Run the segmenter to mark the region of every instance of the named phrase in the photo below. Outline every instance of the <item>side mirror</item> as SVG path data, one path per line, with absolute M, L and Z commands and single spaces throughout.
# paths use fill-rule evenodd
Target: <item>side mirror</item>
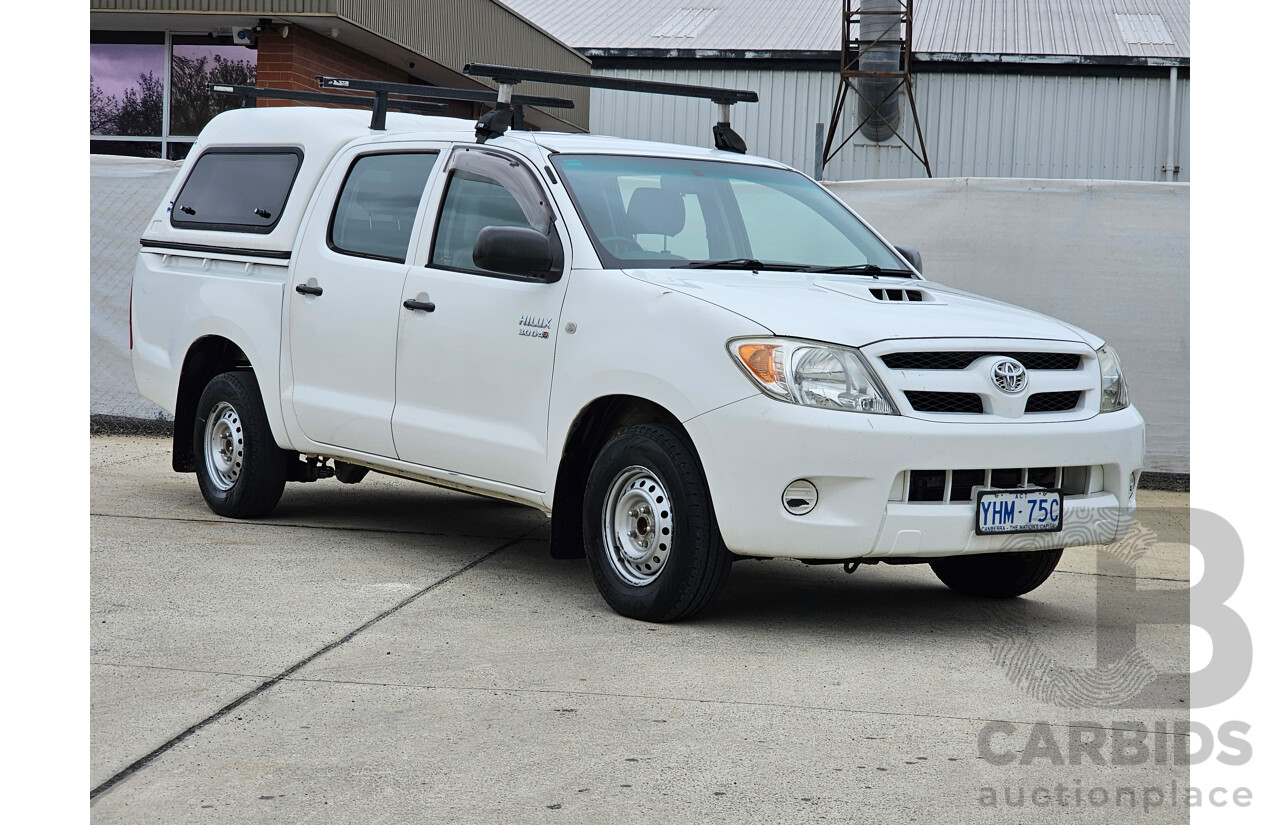
M 550 240 L 547 236 L 530 227 L 512 226 L 488 226 L 481 230 L 474 245 L 472 257 L 476 265 L 487 270 L 508 274 L 537 278 L 543 280 L 553 280 L 553 256 Z
M 904 245 L 895 245 L 895 249 L 918 271 L 923 273 L 922 257 L 918 249 L 912 246 Z

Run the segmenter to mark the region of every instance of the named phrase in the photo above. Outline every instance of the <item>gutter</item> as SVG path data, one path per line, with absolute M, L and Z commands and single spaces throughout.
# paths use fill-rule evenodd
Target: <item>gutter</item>
M 1176 173 L 1180 171 L 1180 167 L 1176 165 L 1177 121 L 1177 92 L 1178 70 L 1176 66 L 1170 69 L 1169 94 L 1169 110 L 1166 160 L 1164 168 L 1165 180 L 1171 182 L 1175 180 Z
M 913 57 L 913 70 L 944 66 L 1038 66 L 1140 68 L 1144 69 L 1173 67 L 1185 69 L 1190 67 L 1190 58 L 1174 56 L 1086 55 L 1030 54 L 947 52 L 914 52 Z M 840 55 L 838 50 L 734 49 L 628 48 L 578 47 L 577 51 L 591 59 L 596 68 L 613 61 L 660 60 L 681 60 L 834 62 L 838 66 Z

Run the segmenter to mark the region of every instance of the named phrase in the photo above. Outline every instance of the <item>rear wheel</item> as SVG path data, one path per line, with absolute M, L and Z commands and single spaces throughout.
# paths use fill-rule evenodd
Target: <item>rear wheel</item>
M 197 477 L 202 494 L 209 507 L 217 514 L 234 518 L 252 518 L 268 514 L 279 501 L 286 481 L 290 454 L 277 446 L 271 433 L 256 380 L 251 371 L 221 373 L 210 381 L 197 404 L 193 441 Z
M 931 561 L 930 565 L 939 579 L 951 589 L 966 595 L 990 598 L 1012 598 L 1031 592 L 1047 580 L 1060 560 L 1063 550 L 1059 549 L 1037 551 L 1008 552 L 939 558 Z
M 689 618 L 712 603 L 726 583 L 732 558 L 721 540 L 702 470 L 695 454 L 675 431 L 660 425 L 638 425 L 623 430 L 602 449 L 588 477 L 584 502 L 584 532 L 587 558 L 600 593 L 615 611 L 631 618 L 659 622 Z

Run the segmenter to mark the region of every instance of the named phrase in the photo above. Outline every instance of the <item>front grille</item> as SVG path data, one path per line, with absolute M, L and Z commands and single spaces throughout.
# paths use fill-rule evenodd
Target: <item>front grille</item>
M 983 414 L 983 407 L 980 395 L 971 393 L 915 391 L 905 391 L 905 395 L 914 410 L 918 412 L 931 413 Z
M 906 352 L 890 353 L 881 357 L 887 368 L 902 370 L 963 370 L 980 358 L 991 355 L 1001 355 L 1016 360 L 1029 370 L 1077 370 L 1081 362 L 1081 355 L 1069 353 L 1055 353 L 948 351 L 933 352 Z
M 1050 413 L 1071 411 L 1078 407 L 1081 391 L 1062 391 L 1060 392 L 1049 392 L 1034 394 L 1029 397 L 1024 412 L 1028 414 L 1037 413 Z
M 977 489 L 1061 489 L 1064 496 L 1083 495 L 1089 493 L 1090 467 L 1086 466 L 1066 467 L 1012 468 L 945 470 L 909 470 L 906 486 L 906 501 L 911 502 L 962 502 L 974 500 Z

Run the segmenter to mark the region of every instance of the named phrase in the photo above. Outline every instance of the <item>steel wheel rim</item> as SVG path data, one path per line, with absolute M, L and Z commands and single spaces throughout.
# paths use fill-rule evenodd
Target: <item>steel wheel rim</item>
M 225 492 L 230 490 L 239 478 L 244 464 L 245 454 L 243 427 L 237 411 L 230 403 L 224 401 L 217 403 L 207 418 L 204 437 L 204 460 L 209 480 L 218 490 Z
M 633 465 L 621 471 L 610 486 L 603 503 L 602 534 L 608 560 L 613 571 L 627 583 L 636 586 L 644 586 L 653 583 L 661 573 L 669 558 L 674 536 L 670 497 L 661 478 L 649 468 Z

